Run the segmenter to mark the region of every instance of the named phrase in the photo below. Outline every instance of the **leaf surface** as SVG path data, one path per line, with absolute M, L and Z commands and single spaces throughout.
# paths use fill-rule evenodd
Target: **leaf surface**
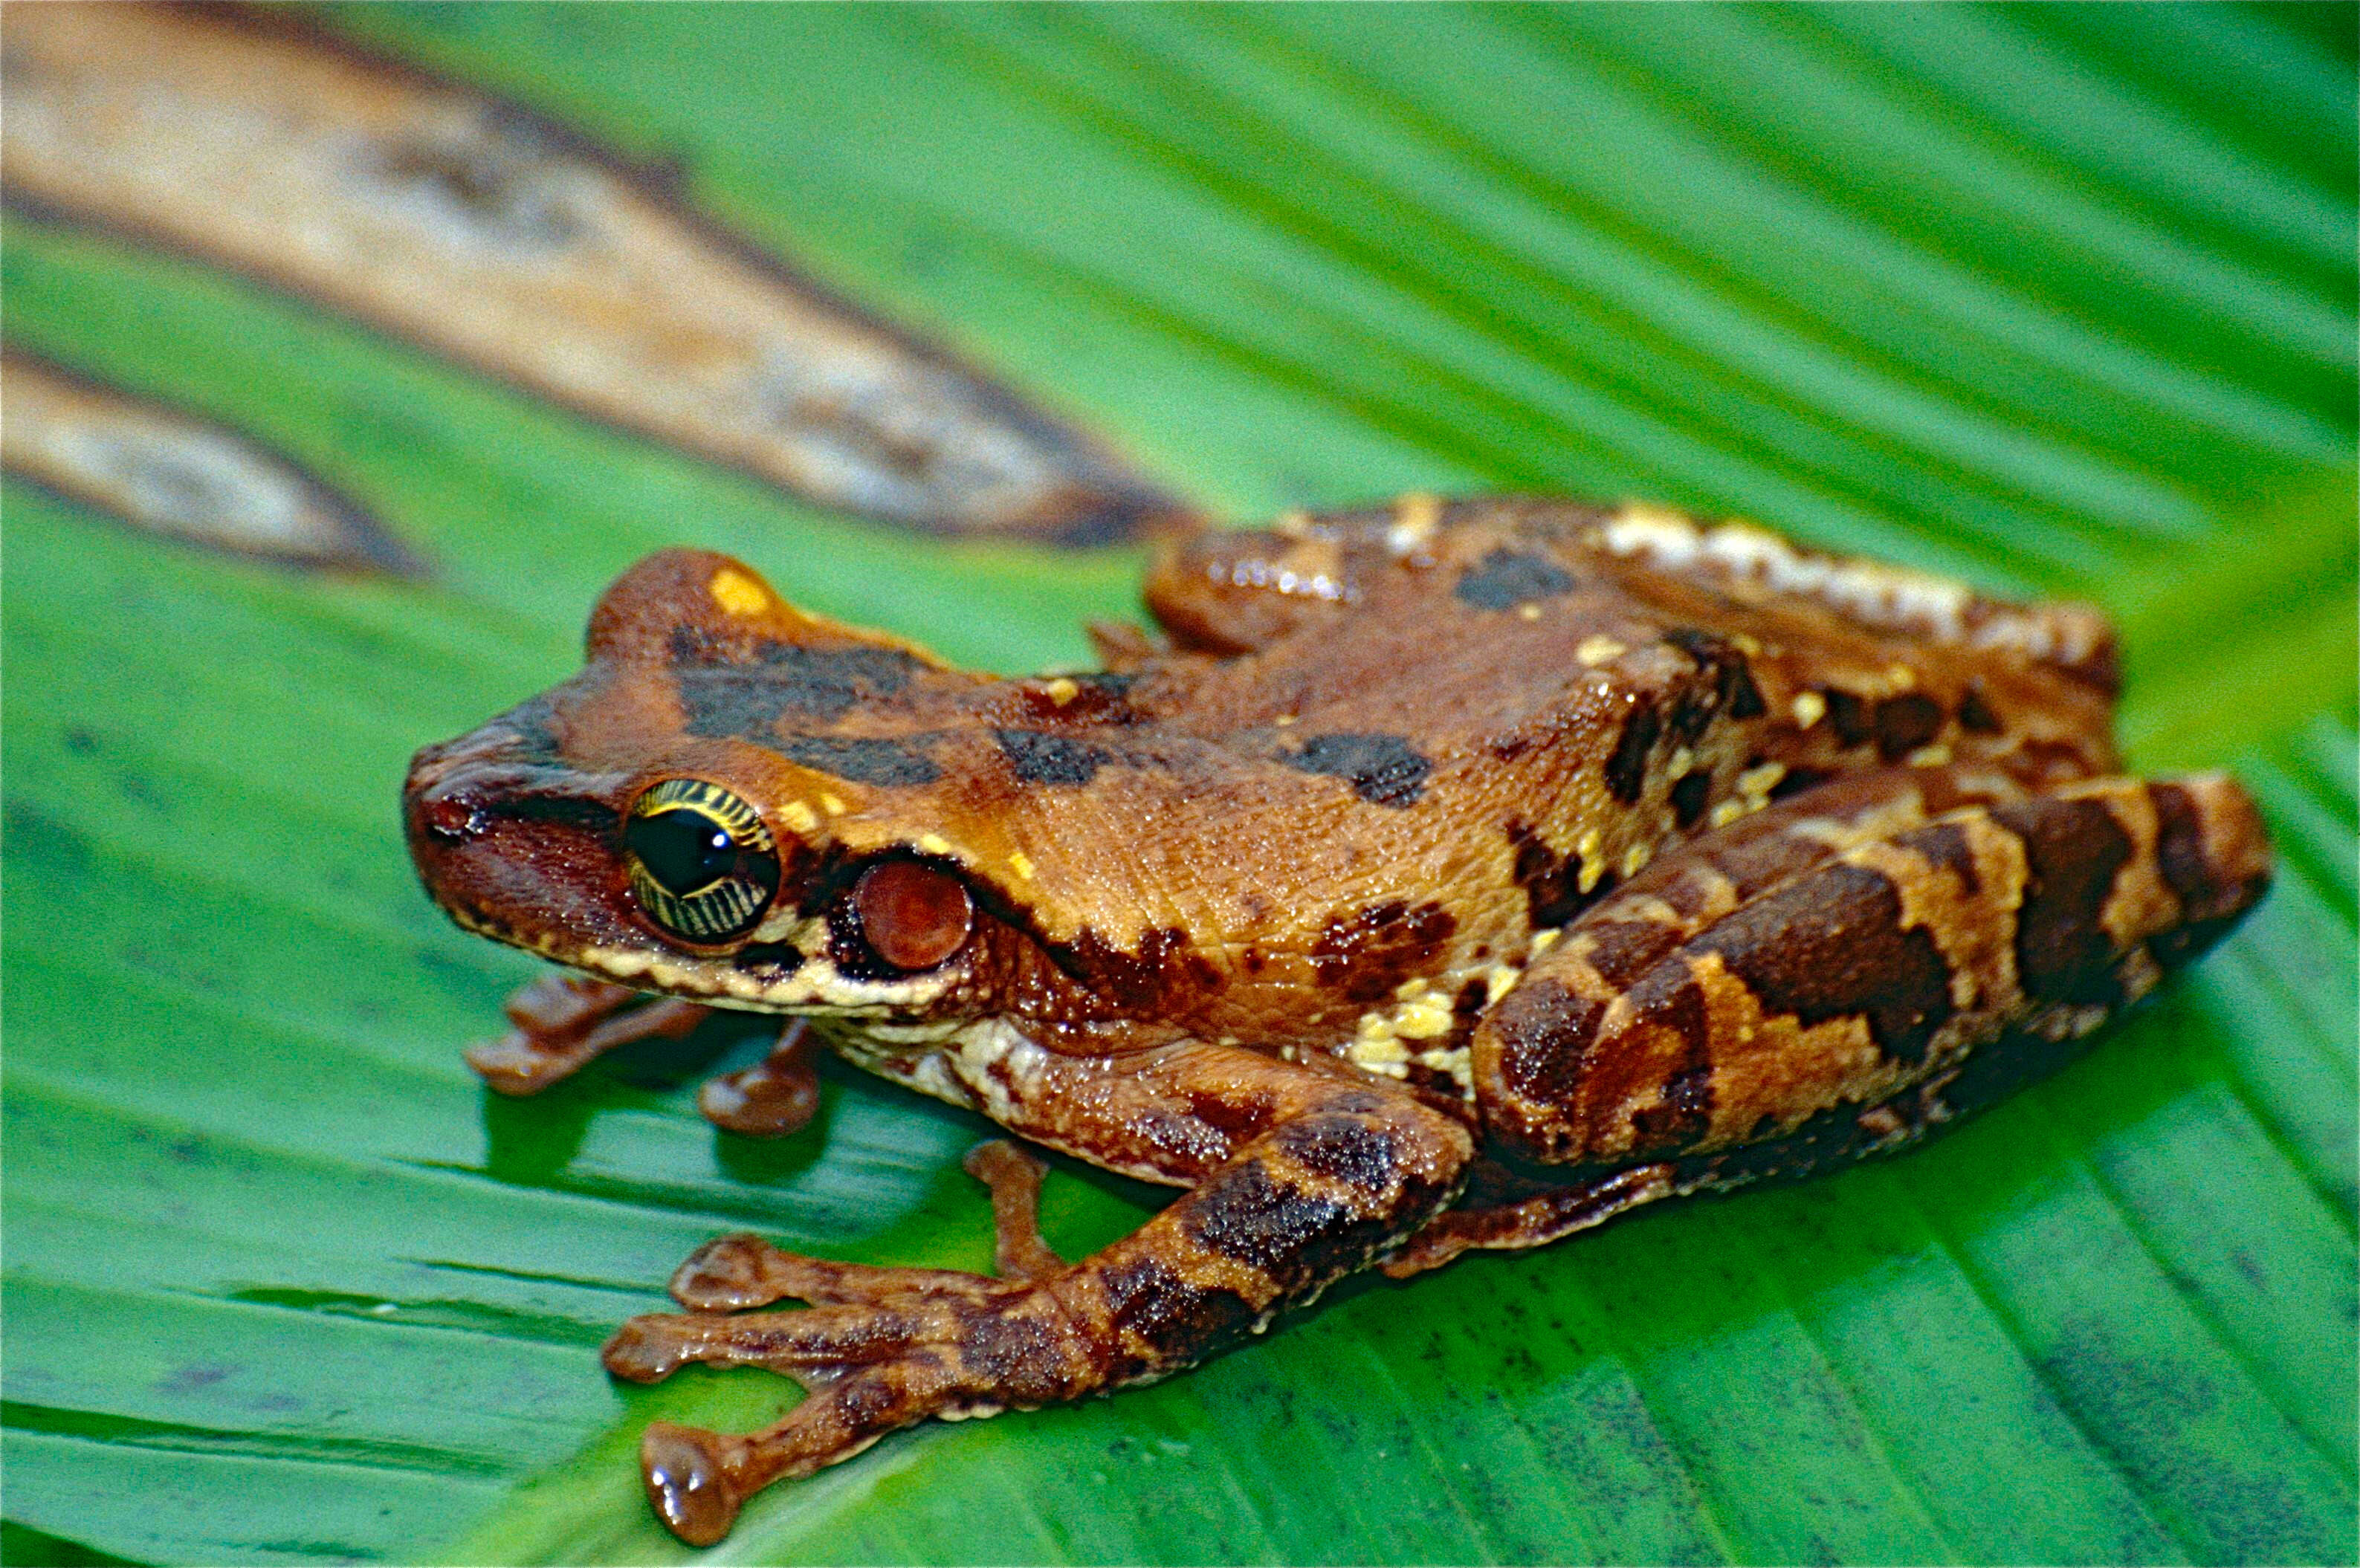
M 1079 1407 L 914 1432 L 756 1502 L 716 1556 L 742 1561 L 2352 1561 L 2355 1552 L 2354 37 L 2350 7 L 559 7 L 334 9 L 333 28 L 686 173 L 685 200 L 1094 430 L 1193 501 L 1240 517 L 1423 487 L 1636 495 L 2112 610 L 2130 649 L 2123 734 L 2140 768 L 2235 767 L 2262 798 L 2281 847 L 2279 886 L 2236 937 L 2061 1075 L 1911 1156 L 1814 1183 L 1664 1208 L 1534 1256 L 1472 1259 L 1407 1286 L 1360 1281 L 1262 1342 L 1180 1379 Z M 489 1098 L 458 1059 L 532 964 L 444 926 L 410 883 L 392 807 L 407 755 L 571 672 L 585 606 L 636 556 L 682 541 L 742 553 L 802 604 L 1003 670 L 1086 659 L 1082 618 L 1131 614 L 1137 556 L 922 539 L 821 512 L 195 261 L 16 212 L 0 261 L 13 346 L 250 435 L 365 507 L 443 569 L 431 585 L 309 578 L 154 539 L 13 478 L 6 487 L 6 1554 L 19 1561 L 672 1561 L 630 1458 L 649 1418 L 752 1426 L 794 1397 L 756 1372 L 614 1388 L 594 1351 L 694 1244 L 730 1226 L 861 1261 L 984 1267 L 989 1214 L 956 1163 L 980 1123 L 836 1071 L 817 1126 L 778 1147 L 716 1136 L 694 1113 L 696 1079 L 762 1049 L 744 1029 L 625 1056 L 530 1103 Z M 1155 1195 L 1065 1163 L 1047 1186 L 1047 1233 L 1070 1254 L 1120 1235 Z

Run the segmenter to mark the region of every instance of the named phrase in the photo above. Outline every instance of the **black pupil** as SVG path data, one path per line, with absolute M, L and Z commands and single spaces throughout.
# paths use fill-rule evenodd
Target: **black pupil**
M 709 819 L 692 810 L 681 809 L 632 819 L 624 830 L 625 844 L 656 881 L 674 895 L 688 896 L 733 873 L 752 873 L 759 880 L 759 868 L 742 866 L 743 855 L 727 833 Z

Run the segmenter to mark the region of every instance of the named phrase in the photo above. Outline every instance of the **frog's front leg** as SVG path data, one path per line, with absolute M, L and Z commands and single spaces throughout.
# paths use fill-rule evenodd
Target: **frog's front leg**
M 715 1009 L 678 998 L 655 996 L 578 973 L 554 971 L 515 992 L 503 1009 L 512 1027 L 506 1034 L 469 1048 L 464 1059 L 494 1091 L 511 1097 L 535 1094 L 571 1076 L 594 1060 L 625 1044 L 646 1039 L 681 1039 L 692 1031 Z M 808 1123 L 817 1105 L 817 1083 L 803 1022 L 789 1020 L 770 1054 L 754 1067 L 712 1079 L 700 1091 L 699 1110 L 718 1127 L 749 1136 L 774 1137 L 792 1132 Z
M 1724 840 L 1708 838 L 1672 854 L 1568 928 L 1477 1029 L 1471 1054 L 1488 1129 L 1542 1162 L 1642 1171 L 1652 1196 L 1821 1167 L 1900 1143 L 2022 1081 L 2215 940 L 2259 898 L 2267 881 L 2267 839 L 2249 798 L 2221 775 L 2158 782 L 2101 778 L 2034 793 L 1954 769 L 1905 769 L 1776 806 Z M 1541 1225 L 1470 1245 L 1532 1245 L 1550 1229 Z
M 1083 1153 L 1101 1136 L 1110 1165 L 1193 1186 L 1133 1235 L 1072 1266 L 1011 1235 L 1003 1203 L 1001 1258 L 1043 1272 L 1002 1279 L 941 1270 L 869 1269 L 778 1253 L 747 1238 L 730 1238 L 694 1258 L 675 1288 L 686 1303 L 732 1307 L 792 1296 L 813 1303 L 806 1311 L 729 1315 L 710 1312 L 635 1318 L 608 1345 L 606 1362 L 618 1376 L 652 1381 L 688 1363 L 760 1366 L 801 1380 L 811 1394 L 776 1426 L 741 1438 L 659 1423 L 642 1442 L 650 1498 L 673 1530 L 696 1544 L 720 1539 L 747 1495 L 780 1477 L 806 1474 L 856 1454 L 884 1433 L 931 1416 L 954 1419 L 1065 1400 L 1163 1376 L 1217 1353 L 1389 1250 L 1450 1201 L 1473 1148 L 1467 1127 L 1402 1090 L 1236 1049 L 1185 1044 L 1109 1061 L 1029 1051 L 1013 1069 L 969 1060 L 962 1070 L 991 1080 L 988 1105 L 997 1117 Z M 1022 1172 L 984 1170 L 998 1195 L 1022 1196 Z

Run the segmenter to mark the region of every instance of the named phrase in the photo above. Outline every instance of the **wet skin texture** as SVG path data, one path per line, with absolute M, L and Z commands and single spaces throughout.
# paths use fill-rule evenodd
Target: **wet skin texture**
M 2114 772 L 2113 635 L 2093 610 L 1983 600 L 1956 584 L 1645 508 L 1411 496 L 1389 508 L 1197 537 L 1165 551 L 1145 593 L 1162 635 L 1102 627 L 1103 671 L 1011 681 L 952 669 L 909 643 L 802 614 L 726 556 L 669 550 L 634 567 L 599 603 L 576 678 L 414 761 L 405 800 L 410 843 L 427 889 L 457 921 L 578 971 L 519 996 L 510 1034 L 470 1055 L 496 1089 L 529 1094 L 628 1038 L 683 1031 L 714 1004 L 792 1016 L 770 1061 L 705 1088 L 705 1114 L 735 1131 L 782 1133 L 810 1116 L 814 1046 L 992 1118 L 1018 1137 L 1185 1192 L 1131 1236 L 1069 1265 L 1032 1228 L 1039 1165 L 1011 1144 L 977 1151 L 1000 1227 L 999 1276 L 867 1268 L 783 1254 L 745 1235 L 712 1242 L 672 1282 L 686 1313 L 633 1319 L 605 1352 L 617 1376 L 653 1380 L 689 1362 L 768 1366 L 812 1390 L 776 1427 L 740 1437 L 658 1423 L 641 1451 L 651 1499 L 684 1540 L 716 1541 L 754 1488 L 838 1461 L 911 1421 L 1041 1405 L 1164 1376 L 1230 1345 L 1355 1269 L 1413 1275 L 1473 1247 L 1531 1247 L 1654 1199 L 1817 1170 L 1896 1148 L 2021 1084 L 2233 926 L 2267 886 L 2266 836 L 2245 791 L 2218 774 L 2147 783 Z

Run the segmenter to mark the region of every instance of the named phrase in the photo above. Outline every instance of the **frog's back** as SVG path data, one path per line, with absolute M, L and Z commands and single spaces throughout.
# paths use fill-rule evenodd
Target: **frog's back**
M 1602 896 L 1667 843 L 1724 824 L 1813 779 L 1910 758 L 1985 762 L 2028 783 L 2086 776 L 2111 767 L 2112 638 L 2093 611 L 1996 604 L 1937 579 L 1797 551 L 1757 529 L 1703 529 L 1667 515 L 1508 500 L 1445 505 L 1415 498 L 1384 511 L 1305 521 L 1270 532 L 1203 535 L 1170 553 L 1151 578 L 1147 596 L 1175 650 L 1134 661 L 1118 710 L 1077 707 L 1072 730 L 1110 760 L 1087 804 L 1046 789 L 995 806 L 1051 833 L 1080 814 L 1114 827 L 1131 871 L 1115 899 L 1077 920 L 1120 922 L 1124 900 L 1188 904 L 1188 930 L 1228 932 L 1236 957 L 1292 982 L 1306 956 L 1333 977 L 1368 952 L 1440 946 L 1451 977 L 1470 974 Z M 1356 1000 L 1413 975 L 1401 963 L 1370 962 Z M 1412 942 L 1398 929 L 1422 911 L 1429 939 Z M 1065 886 L 1088 887 L 1090 872 L 1076 863 Z M 1103 851 L 1094 833 L 1075 842 L 1082 857 Z
M 1056 971 L 1039 990 L 1044 1017 L 1143 1018 L 1220 1039 L 1329 1041 L 1376 1004 L 1477 1005 L 1489 973 L 1632 876 L 1663 846 L 1734 821 L 1809 779 L 1907 759 L 1983 761 L 2034 783 L 2107 768 L 2111 643 L 2092 612 L 1986 602 L 1939 580 L 1800 552 L 1755 529 L 1702 529 L 1670 516 L 1513 500 L 1446 505 L 1414 497 L 1391 509 L 1189 540 L 1158 565 L 1147 594 L 1169 644 L 1132 636 L 1100 674 L 1007 681 L 956 670 L 903 641 L 801 614 L 725 556 L 667 551 L 625 576 L 593 617 L 589 667 L 503 731 L 570 797 L 617 813 L 653 781 L 677 773 L 712 781 L 754 805 L 786 848 L 789 883 L 814 885 L 884 855 L 943 862 Z

